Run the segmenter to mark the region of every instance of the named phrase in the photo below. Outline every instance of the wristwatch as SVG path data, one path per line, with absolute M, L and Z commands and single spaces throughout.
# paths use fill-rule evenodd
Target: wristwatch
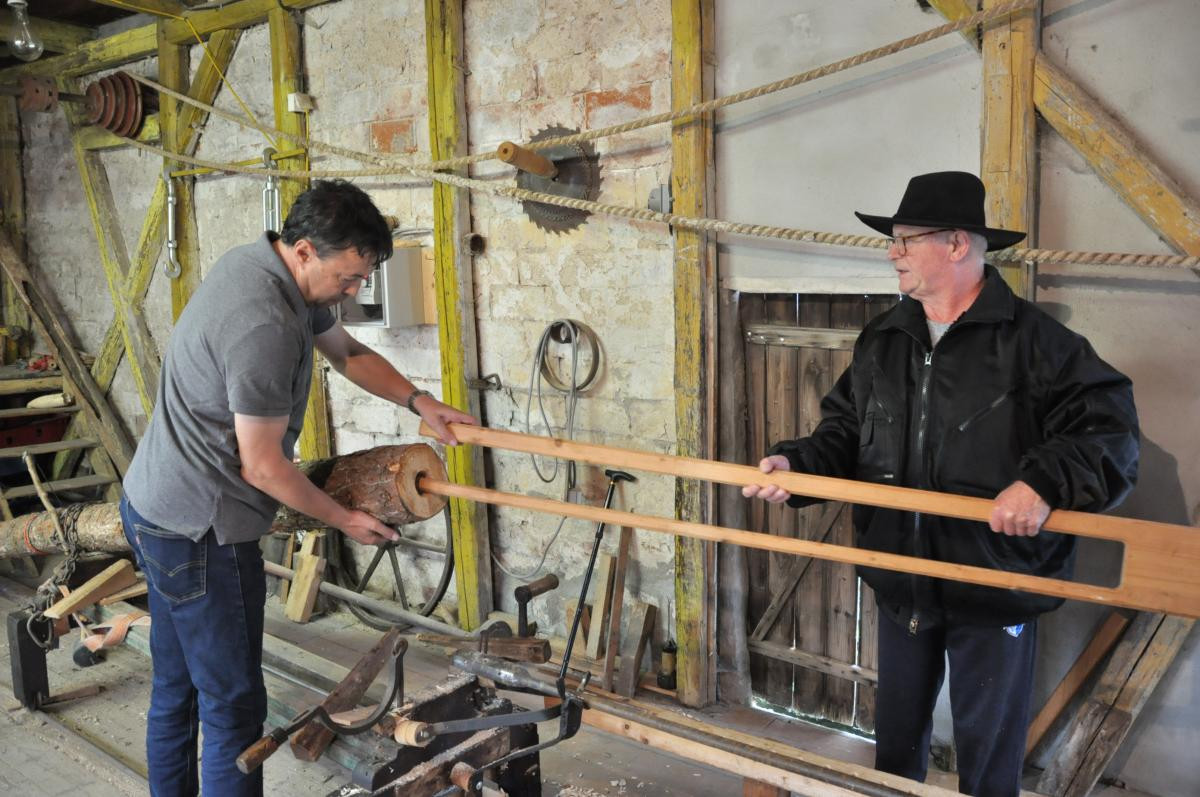
M 405 405 L 409 411 L 415 414 L 419 414 L 413 405 L 416 399 L 422 396 L 432 396 L 432 392 L 421 389 L 415 389 L 408 398 Z

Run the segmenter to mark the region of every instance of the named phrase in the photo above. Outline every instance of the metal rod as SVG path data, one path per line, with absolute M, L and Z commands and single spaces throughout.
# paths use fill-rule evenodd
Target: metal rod
M 369 597 L 326 581 L 321 581 L 318 590 L 344 602 L 355 604 L 397 624 L 408 624 L 465 639 L 476 639 L 479 632 L 467 633 L 461 629 L 416 613 L 402 610 L 390 602 Z M 264 569 L 267 574 L 292 581 L 295 575 L 294 571 L 270 561 L 264 561 Z

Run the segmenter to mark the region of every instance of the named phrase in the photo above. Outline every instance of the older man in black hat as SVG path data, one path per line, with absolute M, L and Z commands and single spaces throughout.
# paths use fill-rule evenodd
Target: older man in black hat
M 990 524 L 866 506 L 854 507 L 857 547 L 1047 577 L 1070 578 L 1074 564 L 1075 538 L 1039 530 L 1053 508 L 1102 512 L 1118 503 L 1135 483 L 1138 453 L 1138 426 L 1130 381 L 1098 357 L 1087 341 L 1014 294 L 983 254 L 1022 241 L 1024 233 L 991 228 L 985 224 L 983 183 L 968 172 L 940 172 L 912 178 L 895 216 L 855 215 L 889 238 L 888 255 L 898 273 L 901 301 L 868 324 L 855 343 L 853 362 L 822 402 L 822 420 L 809 438 L 777 443 L 759 465 L 763 471 L 790 470 L 995 499 Z M 859 574 L 874 589 L 879 608 L 879 675 L 876 717 L 876 768 L 922 781 L 926 775 L 933 710 L 947 661 L 961 792 L 969 794 L 1008 797 L 1019 793 L 1034 667 L 1037 617 L 1061 604 L 1061 599 L 863 567 Z M 775 486 L 745 487 L 744 494 L 799 507 L 811 502 Z

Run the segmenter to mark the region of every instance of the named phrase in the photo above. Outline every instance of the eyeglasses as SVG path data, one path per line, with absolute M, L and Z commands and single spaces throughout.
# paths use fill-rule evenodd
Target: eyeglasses
M 897 246 L 897 252 L 899 256 L 904 256 L 907 252 L 907 242 L 919 238 L 941 232 L 954 232 L 954 228 L 944 228 L 916 234 L 890 237 L 885 237 L 888 250 L 893 246 Z

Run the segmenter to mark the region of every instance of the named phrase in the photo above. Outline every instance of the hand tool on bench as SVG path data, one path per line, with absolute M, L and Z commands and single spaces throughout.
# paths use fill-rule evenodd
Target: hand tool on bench
M 518 637 L 531 637 L 537 632 L 536 624 L 528 623 L 528 604 L 533 598 L 557 588 L 560 582 L 557 575 L 550 573 L 530 583 L 518 586 L 514 590 L 514 597 L 518 604 Z
M 581 695 L 590 681 L 591 673 L 585 672 L 576 691 L 567 691 L 566 677 L 582 613 L 576 612 L 566 644 L 560 669 L 553 686 L 535 677 L 525 668 L 496 657 L 476 652 L 459 652 L 451 660 L 460 669 L 490 679 L 501 688 L 557 698 L 559 702 L 555 705 L 541 710 L 436 723 L 424 723 L 408 720 L 397 721 L 394 731 L 394 739 L 401 744 L 423 746 L 439 735 L 537 722 L 559 718 L 559 731 L 555 738 L 513 751 L 475 770 L 469 780 L 470 789 L 478 792 L 485 771 L 552 746 L 575 735 L 579 729 L 586 704 Z M 589 561 L 581 584 L 580 605 L 585 602 L 606 524 L 601 520 L 597 525 Z M 605 473 L 609 480 L 604 506 L 607 511 L 611 506 L 618 483 L 624 481 L 635 482 L 636 478 L 627 472 L 606 468 Z M 452 794 L 462 790 L 456 784 L 435 797 Z
M 388 678 L 384 698 L 366 717 L 349 722 L 338 722 L 330 713 L 330 707 L 335 715 L 354 706 L 340 705 L 346 701 L 330 699 L 339 697 L 338 691 L 349 683 L 361 684 L 361 689 L 354 689 L 359 693 L 353 698 L 354 704 L 370 682 L 370 677 L 363 679 L 361 666 L 372 658 L 370 652 L 323 702 L 302 712 L 286 725 L 273 730 L 242 752 L 236 761 L 239 770 L 246 775 L 255 770 L 296 732 L 309 727 L 321 726 L 328 734 L 331 740 L 334 734 L 351 735 L 362 733 L 372 728 L 396 705 L 402 704 L 404 695 L 403 659 L 408 643 L 400 637 L 398 629 L 392 629 L 380 641 L 385 644 L 389 661 Z

